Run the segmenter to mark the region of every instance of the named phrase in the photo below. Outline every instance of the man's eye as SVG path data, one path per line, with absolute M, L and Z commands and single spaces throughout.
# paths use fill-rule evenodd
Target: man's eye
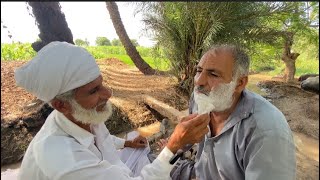
M 93 94 L 97 92 L 97 88 L 96 88 L 88 93 Z
M 210 73 L 210 75 L 214 77 L 218 77 L 218 75 L 214 73 Z
M 202 70 L 198 70 L 195 72 L 199 73 L 203 71 Z

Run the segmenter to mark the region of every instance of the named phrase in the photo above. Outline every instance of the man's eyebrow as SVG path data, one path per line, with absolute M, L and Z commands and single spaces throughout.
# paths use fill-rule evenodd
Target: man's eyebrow
M 222 72 L 216 69 L 204 69 L 207 71 L 215 73 L 221 74 Z
M 204 70 L 209 72 L 218 73 L 216 74 L 221 74 L 222 72 L 216 69 L 203 69 L 203 68 L 199 66 L 195 67 L 200 70 Z

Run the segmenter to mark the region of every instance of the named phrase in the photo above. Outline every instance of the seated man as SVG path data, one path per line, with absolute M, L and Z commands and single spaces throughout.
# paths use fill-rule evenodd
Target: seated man
M 212 48 L 205 53 L 198 64 L 196 74 L 194 78 L 195 85 L 193 94 L 190 99 L 189 114 L 195 113 L 204 114 L 210 112 L 210 121 L 209 126 L 210 130 L 198 145 L 198 149 L 194 163 L 186 160 L 179 162 L 180 165 L 172 172 L 172 179 L 185 179 L 196 178 L 202 180 L 218 180 L 222 179 L 237 180 L 245 179 L 250 180 L 295 180 L 296 171 L 295 147 L 291 130 L 283 114 L 273 105 L 261 96 L 246 89 L 248 80 L 249 66 L 249 58 L 242 50 L 235 46 L 225 45 L 220 45 Z
M 52 42 L 41 49 L 35 57 L 29 62 L 15 71 L 15 77 L 17 84 L 40 99 L 51 104 L 55 110 L 48 116 L 43 126 L 31 142 L 26 152 L 21 165 L 20 173 L 18 178 L 24 180 L 48 180 L 52 179 L 61 180 L 91 180 L 140 179 L 170 179 L 169 173 L 174 166 L 168 162 L 178 150 L 187 144 L 199 142 L 208 131 L 209 116 L 193 114 L 183 118 L 176 127 L 167 145 L 155 160 L 141 169 L 140 176 L 134 177 L 132 170 L 121 161 L 116 149 L 126 147 L 144 147 L 147 143 L 145 138 L 138 137 L 132 141 L 126 141 L 110 134 L 104 123 L 110 116 L 112 111 L 109 99 L 112 95 L 111 90 L 103 85 L 103 80 L 99 68 L 94 59 L 85 49 L 65 42 Z

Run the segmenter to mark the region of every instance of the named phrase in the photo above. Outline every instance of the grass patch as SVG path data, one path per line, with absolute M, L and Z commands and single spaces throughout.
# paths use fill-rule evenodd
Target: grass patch
M 299 61 L 299 59 L 296 63 L 296 69 L 297 67 L 296 75 L 299 75 L 313 73 L 319 74 L 319 61 L 317 60 L 311 60 Z
M 14 61 L 25 60 L 29 60 L 33 58 L 36 54 L 36 53 L 33 49 L 32 50 L 31 43 L 24 43 L 26 44 L 18 43 L 7 44 L 5 43 L 1 43 L 1 61 Z

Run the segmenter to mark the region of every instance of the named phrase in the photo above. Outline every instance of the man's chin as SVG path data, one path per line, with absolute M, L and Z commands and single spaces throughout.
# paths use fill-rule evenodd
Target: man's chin
M 219 101 L 216 97 L 216 100 L 211 97 L 201 93 L 202 94 L 199 94 L 195 95 L 195 102 L 198 106 L 198 112 L 199 114 L 203 114 L 211 112 L 222 112 L 226 110 L 231 107 L 231 103 L 230 105 L 225 103 L 226 102 L 217 102 Z

